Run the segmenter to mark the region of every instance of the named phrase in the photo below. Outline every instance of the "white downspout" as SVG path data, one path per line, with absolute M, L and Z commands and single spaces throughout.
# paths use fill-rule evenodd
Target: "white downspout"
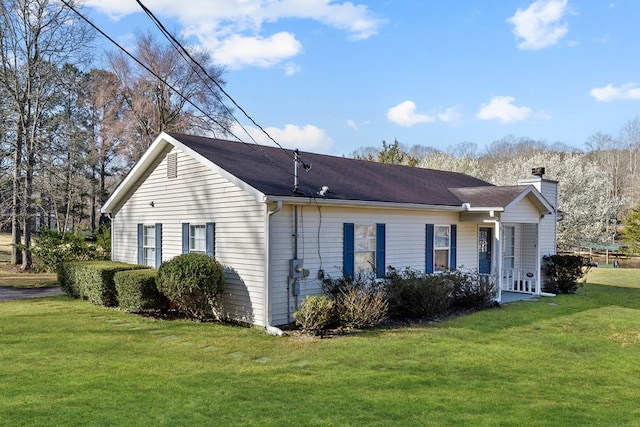
M 264 251 L 265 257 L 264 280 L 264 320 L 265 330 L 268 334 L 279 336 L 283 335 L 283 331 L 280 329 L 270 324 L 269 295 L 269 273 L 270 259 L 269 255 L 270 253 L 269 249 L 270 243 L 270 217 L 280 211 L 282 207 L 282 201 L 276 201 L 276 207 L 272 210 L 268 210 L 265 220 L 265 228 Z

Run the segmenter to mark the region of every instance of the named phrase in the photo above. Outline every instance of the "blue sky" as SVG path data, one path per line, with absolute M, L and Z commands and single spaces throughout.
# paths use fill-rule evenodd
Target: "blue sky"
M 488 144 L 510 135 L 563 143 L 580 148 L 597 131 L 616 137 L 626 122 L 640 115 L 640 29 L 640 0 L 601 1 L 583 0 L 496 1 L 468 0 L 440 1 L 430 0 L 184 0 L 142 0 L 168 28 L 195 44 L 209 48 L 217 62 L 226 68 L 227 92 L 284 147 L 344 156 L 363 146 L 381 146 L 382 140 L 429 146 L 444 150 L 461 142 L 475 142 L 482 151 Z M 135 0 L 86 0 L 87 13 L 96 24 L 126 47 L 135 31 L 157 31 Z M 267 140 L 255 132 L 258 141 L 268 144 Z M 236 113 L 243 126 L 249 122 Z

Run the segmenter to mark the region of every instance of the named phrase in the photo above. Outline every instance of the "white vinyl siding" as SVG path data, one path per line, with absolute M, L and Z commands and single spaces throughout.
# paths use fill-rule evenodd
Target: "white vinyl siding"
M 537 208 L 526 198 L 524 198 L 514 206 L 510 206 L 510 208 L 501 215 L 501 221 L 505 223 L 507 222 L 512 223 L 538 223 L 540 218 L 540 214 Z
M 278 325 L 293 321 L 291 314 L 306 295 L 319 295 L 322 291 L 322 282 L 318 275 L 320 269 L 324 270 L 325 277 L 334 279 L 342 277 L 343 251 L 343 223 L 353 223 L 357 225 L 373 225 L 375 233 L 375 224 L 385 224 L 385 266 L 392 266 L 398 269 L 410 268 L 424 272 L 425 264 L 425 223 L 448 224 L 456 224 L 458 217 L 458 212 L 434 212 L 344 208 L 334 207 L 298 206 L 298 258 L 304 259 L 304 268 L 310 271 L 309 277 L 300 280 L 300 295 L 296 298 L 288 287 L 289 262 L 294 256 L 294 242 L 293 231 L 294 223 L 293 206 L 284 205 L 281 211 L 271 216 L 270 233 L 270 296 L 273 324 Z M 458 265 L 470 266 L 477 265 L 477 224 L 459 224 L 457 241 Z M 472 236 L 471 240 L 463 242 L 460 237 L 461 231 L 466 236 Z
M 182 253 L 182 223 L 199 224 L 215 221 L 215 257 L 222 265 L 234 267 L 226 271 L 227 281 L 223 301 L 228 316 L 241 321 L 260 324 L 264 318 L 264 273 L 265 269 L 264 238 L 264 204 L 257 202 L 253 196 L 233 184 L 192 157 L 175 148 L 171 152 L 177 154 L 178 177 L 169 179 L 167 173 L 166 156 L 162 156 L 151 168 L 150 172 L 120 208 L 113 215 L 114 234 L 112 260 L 137 263 L 137 224 L 147 224 L 162 223 L 162 256 L 164 262 Z

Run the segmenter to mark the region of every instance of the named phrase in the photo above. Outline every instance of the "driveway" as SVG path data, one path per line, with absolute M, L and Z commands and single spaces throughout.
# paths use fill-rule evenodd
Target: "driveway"
M 29 298 L 46 297 L 53 296 L 64 295 L 64 292 L 58 287 L 34 288 L 20 288 L 0 287 L 0 301 L 7 300 L 24 299 Z

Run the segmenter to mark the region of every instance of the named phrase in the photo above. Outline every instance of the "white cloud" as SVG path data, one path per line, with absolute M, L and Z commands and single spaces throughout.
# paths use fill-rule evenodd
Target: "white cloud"
M 506 21 L 514 26 L 513 31 L 519 41 L 518 45 L 520 49 L 527 50 L 539 50 L 554 45 L 563 37 L 568 33 L 568 25 L 562 20 L 568 11 L 568 0 L 538 0 L 531 4 L 528 8 L 523 10 L 519 8 L 514 15 Z
M 346 125 L 351 128 L 355 130 L 359 130 L 363 127 L 365 127 L 371 124 L 370 120 L 365 120 L 358 122 L 352 119 L 347 119 L 346 121 Z
M 453 107 L 449 107 L 444 110 L 444 112 L 437 113 L 436 116 L 440 121 L 448 123 L 457 123 L 461 121 L 462 115 L 459 110 L 460 108 L 458 105 Z
M 258 36 L 247 37 L 243 37 L 239 35 L 234 35 L 224 40 L 214 51 L 214 57 L 217 62 L 226 65 L 231 68 L 238 68 L 244 65 L 249 65 L 261 67 L 271 67 L 278 63 L 284 59 L 297 55 L 301 48 L 301 44 L 296 40 L 294 35 L 286 32 L 279 32 L 267 38 L 263 38 Z
M 224 65 L 232 67 L 249 66 L 271 66 L 291 58 L 300 53 L 301 45 L 294 35 L 288 32 L 269 33 L 264 24 L 274 23 L 286 19 L 295 19 L 313 21 L 346 32 L 349 39 L 365 39 L 376 34 L 385 21 L 375 17 L 366 5 L 348 1 L 340 2 L 328 0 L 208 0 L 205 7 L 202 0 L 154 0 L 153 5 L 149 5 L 150 10 L 160 19 L 175 18 L 182 26 L 182 37 L 196 37 L 198 42 L 214 52 L 214 57 Z M 116 20 L 130 14 L 142 11 L 134 0 L 86 0 L 85 4 Z M 291 68 L 285 67 L 287 73 L 291 73 Z
M 417 108 L 416 104 L 412 101 L 407 100 L 389 109 L 386 116 L 388 120 L 401 126 L 406 127 L 411 127 L 417 124 L 424 123 L 431 123 L 437 121 L 453 124 L 457 124 L 461 121 L 463 116 L 458 105 L 445 108 L 441 111 L 429 114 L 416 112 Z
M 640 100 L 640 88 L 634 82 L 617 87 L 611 84 L 609 84 L 601 88 L 594 88 L 590 91 L 590 95 L 599 101 L 606 102 L 617 100 Z
M 285 73 L 287 76 L 291 76 L 300 72 L 301 68 L 298 64 L 297 64 L 291 61 L 284 64 Z
M 485 120 L 498 120 L 505 123 L 524 120 L 532 116 L 533 113 L 531 109 L 527 107 L 520 107 L 512 104 L 516 100 L 512 97 L 508 96 L 496 96 L 488 103 L 482 105 L 476 116 L 478 119 Z
M 417 105 L 411 101 L 405 101 L 389 109 L 386 115 L 387 119 L 403 127 L 411 127 L 417 124 L 433 122 L 435 118 L 426 114 L 416 113 Z
M 301 126 L 290 124 L 286 124 L 284 128 L 270 127 L 266 127 L 265 131 L 284 148 L 299 149 L 321 153 L 325 153 L 329 152 L 332 145 L 332 139 L 321 129 L 313 125 L 307 125 Z M 245 126 L 245 128 L 256 142 L 263 145 L 274 146 L 274 143 L 260 130 L 251 126 Z M 232 130 L 234 134 L 247 141 L 246 132 L 237 125 L 235 125 Z

